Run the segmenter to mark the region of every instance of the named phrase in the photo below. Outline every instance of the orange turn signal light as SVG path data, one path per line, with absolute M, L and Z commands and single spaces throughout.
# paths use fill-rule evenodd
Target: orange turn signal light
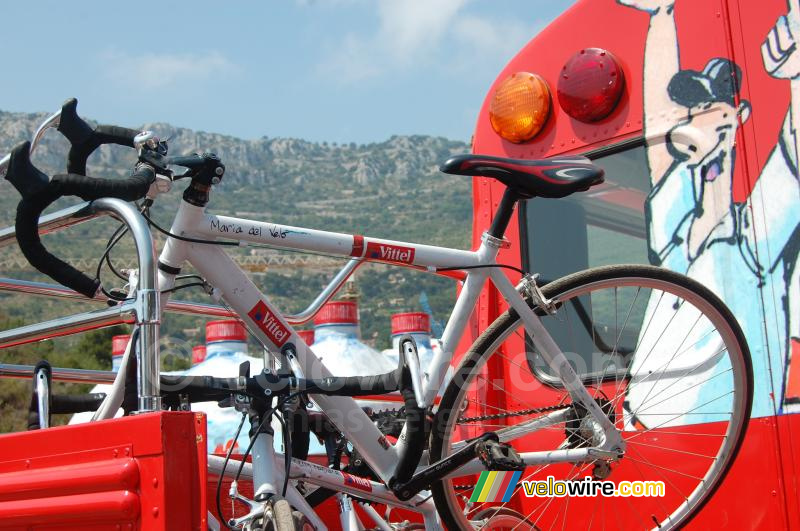
M 517 72 L 499 84 L 490 105 L 489 114 L 491 124 L 496 133 L 506 140 L 516 143 L 522 143 L 535 137 L 544 126 L 550 113 L 551 103 L 551 95 L 546 81 L 540 76 L 527 72 Z

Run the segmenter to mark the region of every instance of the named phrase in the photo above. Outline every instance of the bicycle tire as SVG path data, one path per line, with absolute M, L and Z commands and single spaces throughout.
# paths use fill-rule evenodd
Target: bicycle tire
M 591 472 L 612 480 L 662 480 L 666 491 L 664 498 L 552 498 L 535 506 L 538 500 L 525 497 L 518 482 L 508 504 L 539 528 L 562 527 L 590 529 L 604 525 L 626 529 L 648 528 L 671 529 L 688 523 L 715 493 L 734 461 L 746 433 L 752 399 L 752 367 L 746 340 L 734 316 L 710 290 L 686 276 L 651 266 L 623 265 L 596 268 L 570 275 L 542 287 L 545 297 L 557 301 L 555 316 L 537 311 L 551 335 L 569 339 L 574 344 L 560 347 L 565 352 L 591 335 L 591 350 L 604 342 L 594 339 L 598 333 L 612 339 L 612 380 L 606 367 L 599 374 L 588 366 L 580 373 L 595 398 L 606 401 L 607 411 L 626 442 L 625 455 L 606 470 L 600 462 L 575 465 L 564 475 L 567 464 L 549 464 L 523 472 L 521 479 L 541 480 L 548 474 L 574 480 Z M 450 455 L 453 443 L 486 432 L 514 426 L 507 419 L 527 417 L 509 408 L 530 405 L 541 411 L 561 411 L 569 420 L 510 442 L 519 452 L 582 446 L 581 437 L 590 437 L 591 421 L 566 399 L 562 388 L 532 372 L 532 348 L 515 310 L 506 311 L 480 336 L 465 355 L 445 391 L 435 418 L 431 441 L 431 463 Z M 466 505 L 462 485 L 475 477 L 450 477 L 432 484 L 433 497 L 442 522 L 451 530 L 481 527 L 470 519 L 489 504 Z M 580 322 L 588 307 L 589 315 L 613 313 L 616 327 L 612 335 L 608 323 L 598 320 L 588 327 Z M 625 334 L 634 338 L 628 361 L 621 362 L 613 357 Z M 492 368 L 507 366 L 499 386 L 482 373 L 489 363 Z M 674 321 L 686 334 L 664 365 L 663 361 L 677 342 L 672 333 L 664 335 Z M 621 328 L 619 301 L 620 291 L 632 300 Z M 623 332 L 633 313 L 643 316 L 638 328 Z M 704 399 L 728 382 L 729 392 L 703 404 Z M 521 379 L 526 368 L 531 378 L 506 386 L 513 369 Z M 535 385 L 537 394 L 520 392 L 521 383 Z M 677 416 L 663 409 L 694 405 Z M 699 314 L 691 328 L 686 328 L 692 307 Z M 600 290 L 613 291 L 614 305 L 602 297 Z M 658 337 L 651 326 L 662 322 L 670 317 Z M 525 363 L 510 363 L 515 359 L 522 344 Z M 722 411 L 727 403 L 729 417 L 710 409 L 712 403 Z M 705 463 L 709 466 L 705 473 L 687 474 Z M 678 385 L 684 395 L 662 394 Z M 687 496 L 680 485 L 697 482 Z M 609 397 L 601 393 L 616 385 L 616 395 Z M 643 296 L 644 312 L 635 305 L 644 288 Z M 536 402 L 538 396 L 546 395 L 551 403 Z M 715 352 L 708 349 L 712 343 L 724 347 Z M 645 464 L 653 477 L 646 477 L 641 470 Z M 488 402 L 494 394 L 505 402 Z M 561 510 L 550 507 L 560 499 Z M 656 289 L 662 292 L 660 298 L 653 298 Z M 675 362 L 688 351 L 692 355 Z M 686 463 L 682 470 L 671 468 Z
M 254 529 L 265 531 L 295 531 L 302 528 L 296 527 L 296 521 L 293 509 L 287 500 L 276 496 L 269 503 L 269 511 L 264 516 L 261 522 L 257 522 Z
M 295 528 L 298 531 L 312 531 L 315 529 L 308 518 L 300 511 L 294 510 L 292 514 Z

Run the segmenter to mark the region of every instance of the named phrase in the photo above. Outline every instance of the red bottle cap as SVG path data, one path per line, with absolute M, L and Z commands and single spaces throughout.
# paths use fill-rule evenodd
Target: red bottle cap
M 332 324 L 358 324 L 358 312 L 357 303 L 353 301 L 335 301 L 330 302 L 323 306 L 314 319 L 314 326 Z
M 222 320 L 220 321 L 211 321 L 206 324 L 206 344 L 219 341 L 247 341 L 247 332 L 244 326 L 240 321 L 234 320 Z
M 112 337 L 112 357 L 122 357 L 124 354 L 128 343 L 131 337 L 130 335 L 118 335 Z
M 305 344 L 312 345 L 314 342 L 314 331 L 312 330 L 300 330 L 299 332 L 298 330 L 298 335 L 307 343 Z
M 205 360 L 207 353 L 205 345 L 197 345 L 192 348 L 192 363 L 195 364 L 199 363 Z
M 398 313 L 391 316 L 391 334 L 396 335 L 406 333 L 424 333 L 429 334 L 431 329 L 430 322 L 430 317 L 427 313 L 421 312 L 410 312 L 406 313 Z

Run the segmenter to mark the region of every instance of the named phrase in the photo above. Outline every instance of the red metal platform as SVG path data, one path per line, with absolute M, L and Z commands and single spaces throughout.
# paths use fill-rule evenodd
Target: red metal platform
M 204 415 L 190 412 L 160 412 L 71 426 L 66 426 L 0 436 L 0 529 L 78 529 L 90 531 L 135 529 L 160 530 L 207 530 L 206 489 L 206 425 Z

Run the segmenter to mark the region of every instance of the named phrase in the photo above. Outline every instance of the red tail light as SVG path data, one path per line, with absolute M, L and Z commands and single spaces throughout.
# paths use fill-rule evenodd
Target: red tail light
M 597 48 L 588 48 L 579 51 L 569 59 L 563 68 L 558 82 L 557 93 L 559 104 L 569 116 L 583 122 L 595 122 L 608 116 L 616 107 L 624 90 L 625 82 L 623 71 L 616 59 L 610 52 Z

